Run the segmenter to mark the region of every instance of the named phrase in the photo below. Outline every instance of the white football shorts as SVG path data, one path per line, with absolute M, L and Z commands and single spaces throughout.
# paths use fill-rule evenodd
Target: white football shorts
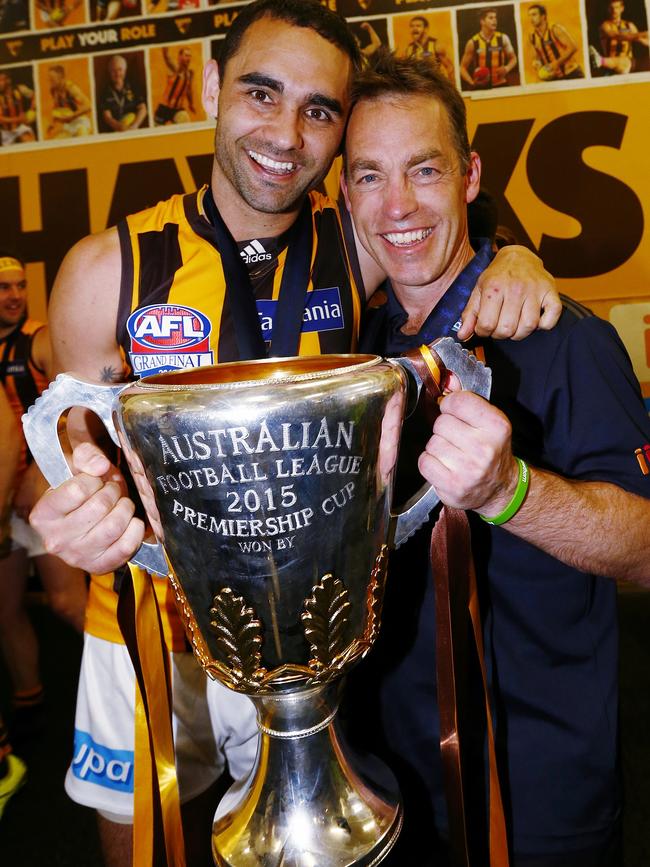
M 133 821 L 135 676 L 126 645 L 107 641 L 85 633 L 76 711 L 73 758 L 66 776 L 65 790 L 74 802 L 94 808 L 112 821 L 128 823 Z M 255 761 L 258 743 L 258 732 L 253 705 L 246 696 L 233 692 L 205 675 L 190 652 L 171 653 L 173 720 L 177 771 L 181 801 L 189 801 L 203 792 L 221 775 L 227 760 L 229 772 L 235 781 L 248 776 Z

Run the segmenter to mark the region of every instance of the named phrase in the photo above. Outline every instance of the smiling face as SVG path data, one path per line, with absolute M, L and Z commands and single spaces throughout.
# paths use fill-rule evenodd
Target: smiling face
M 18 324 L 25 314 L 27 299 L 27 284 L 24 271 L 19 267 L 8 267 L 0 270 L 0 336 L 4 336 Z
M 385 96 L 358 103 L 353 110 L 346 134 L 346 164 L 345 193 L 360 241 L 391 279 L 396 292 L 403 302 L 403 292 L 412 292 L 431 300 L 433 306 L 471 256 L 467 232 L 466 204 L 477 195 L 480 176 L 480 164 L 476 155 L 472 155 L 467 173 L 463 175 L 446 110 L 438 99 L 429 95 Z
M 252 231 L 261 214 L 278 215 L 278 220 L 265 220 L 266 232 L 274 223 L 281 232 L 291 223 L 307 192 L 317 186 L 327 173 L 340 145 L 349 103 L 351 62 L 344 52 L 309 28 L 297 27 L 267 16 L 254 22 L 245 33 L 238 51 L 228 60 L 218 94 L 218 109 L 214 97 L 216 66 L 208 66 L 204 79 L 204 102 L 207 112 L 217 116 L 213 191 L 218 206 L 232 233 L 238 232 L 237 224 L 248 221 Z M 244 237 L 253 237 L 250 230 Z

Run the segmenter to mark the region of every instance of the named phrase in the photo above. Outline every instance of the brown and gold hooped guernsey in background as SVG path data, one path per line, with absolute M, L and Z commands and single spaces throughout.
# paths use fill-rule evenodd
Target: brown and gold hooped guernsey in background
M 118 226 L 122 256 L 122 278 L 116 337 L 130 369 L 135 376 L 147 376 L 160 370 L 181 369 L 239 359 L 222 258 L 216 245 L 215 234 L 201 207 L 206 187 L 194 193 L 174 196 L 152 208 L 126 218 Z M 357 347 L 363 296 L 353 275 L 338 207 L 331 199 L 314 191 L 310 197 L 313 235 L 311 265 L 297 355 L 313 355 L 355 351 Z M 263 335 L 270 340 L 287 250 L 280 239 L 254 239 L 239 245 L 241 258 L 247 263 Z
M 34 335 L 46 325 L 41 322 L 27 318 L 8 335 L 0 341 L 0 381 L 5 389 L 10 405 L 20 426 L 21 417 L 47 387 L 49 383 L 46 373 L 37 366 L 32 356 L 32 347 Z M 31 459 L 26 444 L 23 439 L 19 468 L 19 473 L 23 473 Z

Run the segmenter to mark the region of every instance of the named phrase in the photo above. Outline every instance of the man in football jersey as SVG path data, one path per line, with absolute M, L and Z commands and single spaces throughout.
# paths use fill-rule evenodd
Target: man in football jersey
M 169 49 L 165 46 L 162 51 L 164 60 L 169 70 L 166 87 L 162 98 L 155 111 L 154 119 L 155 125 L 163 125 L 173 123 L 187 123 L 196 112 L 194 98 L 194 71 L 191 67 L 192 57 L 191 49 L 185 48 L 180 48 L 177 55 L 177 62 L 173 61 L 169 53 Z
M 6 71 L 0 71 L 0 141 L 2 146 L 7 146 L 19 142 L 28 142 L 36 140 L 32 125 L 35 119 L 34 104 L 34 91 L 25 84 L 14 84 L 10 73 Z
M 409 23 L 409 27 L 411 35 L 411 41 L 407 47 L 405 53 L 407 57 L 416 57 L 431 56 L 435 58 L 444 73 L 450 81 L 454 81 L 454 69 L 446 49 L 440 44 L 439 40 L 429 34 L 429 21 L 423 16 L 413 16 Z
M 110 21 L 115 20 L 121 17 L 137 15 L 141 9 L 140 0 L 97 0 L 96 4 L 95 17 L 97 21 Z
M 178 316 L 190 316 L 208 344 L 199 350 L 213 362 L 255 357 L 351 351 L 356 348 L 363 302 L 383 278 L 382 271 L 364 250 L 356 247 L 346 210 L 314 190 L 325 177 L 339 149 L 350 103 L 349 90 L 353 71 L 361 62 L 357 44 L 343 20 L 312 0 L 261 0 L 243 8 L 228 32 L 218 62 L 208 61 L 203 76 L 203 103 L 207 113 L 217 120 L 211 182 L 200 191 L 168 200 L 76 245 L 63 262 L 54 288 L 50 311 L 57 365 L 59 370 L 74 370 L 94 381 L 114 381 L 183 363 L 183 353 L 163 337 L 153 346 L 140 339 L 141 306 L 161 321 L 171 306 Z M 34 523 L 49 540 L 50 549 L 98 574 L 121 566 L 141 543 L 144 528 L 117 470 L 93 444 L 85 416 L 80 411 L 69 418 L 69 434 L 76 446 L 73 458 L 75 477 L 43 498 L 33 514 Z M 462 339 L 476 329 L 522 338 L 539 324 L 550 328 L 558 311 L 556 296 L 534 257 L 523 251 L 510 250 L 501 258 L 501 267 L 530 269 L 522 283 L 491 273 L 471 297 L 459 334 Z M 76 797 L 101 808 L 105 852 L 129 850 L 131 803 L 98 797 L 96 788 Z M 231 744 L 245 751 L 257 738 L 251 711 L 231 692 L 215 701 L 231 723 L 219 745 L 229 755 Z M 283 295 L 298 288 L 303 297 L 295 312 L 298 335 L 287 344 L 274 319 Z M 96 632 L 85 640 L 84 667 L 107 652 Z M 318 300 L 331 298 L 332 319 L 321 324 L 307 314 Z M 178 625 L 178 618 L 165 607 L 165 582 L 158 581 L 162 614 Z M 277 278 L 289 272 L 287 261 L 292 261 L 299 276 L 293 285 Z M 313 245 L 311 258 L 294 239 L 298 231 Z M 124 664 L 124 650 L 113 631 L 104 643 L 112 643 Z M 104 581 L 103 599 L 110 597 L 113 581 Z M 177 757 L 182 785 L 183 758 Z M 241 310 L 239 297 L 252 301 Z
M 604 70 L 606 74 L 626 74 L 634 70 L 634 63 L 633 44 L 639 44 L 647 48 L 649 44 L 648 31 L 640 31 L 632 21 L 622 19 L 625 7 L 623 0 L 612 0 L 608 6 L 609 17 L 601 23 L 599 30 L 601 43 L 601 54 L 594 46 L 590 46 L 589 51 L 592 68 L 596 71 L 600 69 Z
M 36 6 L 41 21 L 46 25 L 52 27 L 61 27 L 66 24 L 69 17 L 81 4 L 82 0 L 74 0 L 69 4 L 63 0 L 36 0 Z
M 482 89 L 506 86 L 508 84 L 507 75 L 517 66 L 517 58 L 509 36 L 498 30 L 497 8 L 487 8 L 480 11 L 479 16 L 480 30 L 467 41 L 460 64 L 460 75 L 464 84 L 473 89 Z
M 53 106 L 50 125 L 47 134 L 49 138 L 68 138 L 88 135 L 92 132 L 91 111 L 90 100 L 76 83 L 68 79 L 63 65 L 57 64 L 49 67 L 48 74 L 50 93 Z
M 0 556 L 0 646 L 13 686 L 13 716 L 10 721 L 14 742 L 25 741 L 45 724 L 43 695 L 38 662 L 38 641 L 25 606 L 25 594 L 30 559 L 34 560 L 51 608 L 59 616 L 80 632 L 83 628 L 86 594 L 85 576 L 82 571 L 47 553 L 41 540 L 26 520 L 30 510 L 47 486 L 38 468 L 31 460 L 21 431 L 20 459 L 11 497 L 5 545 Z M 27 284 L 24 263 L 10 251 L 0 249 L 0 383 L 7 398 L 2 411 L 11 411 L 15 424 L 19 426 L 21 416 L 47 386 L 51 378 L 51 350 L 46 325 L 27 316 Z
M 540 4 L 534 4 L 529 6 L 527 11 L 530 22 L 533 29 L 529 36 L 530 45 L 534 55 L 532 64 L 537 72 L 539 79 L 543 81 L 550 80 L 583 78 L 584 74 L 575 57 L 578 47 L 568 30 L 562 25 L 555 23 L 549 25 L 546 7 Z

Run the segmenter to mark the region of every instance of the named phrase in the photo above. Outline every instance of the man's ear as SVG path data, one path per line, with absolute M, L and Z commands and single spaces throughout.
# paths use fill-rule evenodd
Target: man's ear
M 206 63 L 203 70 L 202 93 L 202 104 L 208 116 L 216 119 L 218 112 L 218 102 L 220 90 L 220 80 L 217 62 L 213 58 Z
M 470 155 L 470 163 L 465 176 L 465 199 L 467 204 L 474 200 L 478 193 L 480 188 L 481 168 L 481 161 L 479 156 L 476 152 L 472 151 Z

